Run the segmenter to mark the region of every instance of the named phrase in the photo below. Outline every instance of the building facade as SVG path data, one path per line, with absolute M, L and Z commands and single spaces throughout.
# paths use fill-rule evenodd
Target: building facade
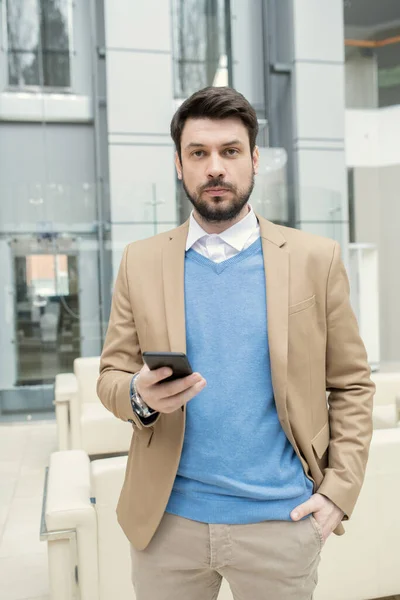
M 0 273 L 0 329 L 3 349 L 0 364 L 0 414 L 51 409 L 55 374 L 72 370 L 74 357 L 99 355 L 107 326 L 113 284 L 125 244 L 172 228 L 186 219 L 191 209 L 176 179 L 173 165 L 174 149 L 169 133 L 169 122 L 178 105 L 195 90 L 208 85 L 230 85 L 242 92 L 257 110 L 260 128 L 261 167 L 252 200 L 255 210 L 274 221 L 339 240 L 346 264 L 351 268 L 355 243 L 371 244 L 378 249 L 382 309 L 393 317 L 389 328 L 379 320 L 373 291 L 365 304 L 355 295 L 358 313 L 373 311 L 379 325 L 378 342 L 372 333 L 371 348 L 379 349 L 379 361 L 400 361 L 393 330 L 400 334 L 400 317 L 395 314 L 395 297 L 389 295 L 393 274 L 386 261 L 397 248 L 395 226 L 377 198 L 391 198 L 390 211 L 396 211 L 397 168 L 400 164 L 391 119 L 400 103 L 394 46 L 382 57 L 359 52 L 363 46 L 347 46 L 344 39 L 381 40 L 395 29 L 395 1 L 386 3 L 387 24 L 360 0 L 322 2 L 315 0 L 87 0 L 1 0 L 0 31 L 0 255 L 3 267 Z M 393 153 L 387 148 L 385 131 L 392 139 Z M 354 281 L 359 281 L 356 263 Z

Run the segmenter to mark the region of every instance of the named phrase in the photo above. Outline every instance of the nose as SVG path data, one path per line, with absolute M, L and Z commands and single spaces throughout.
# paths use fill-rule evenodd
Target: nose
M 224 166 L 223 162 L 221 158 L 218 154 L 212 154 L 209 158 L 206 170 L 206 174 L 209 179 L 218 178 L 218 177 L 223 178 L 226 174 L 226 170 Z

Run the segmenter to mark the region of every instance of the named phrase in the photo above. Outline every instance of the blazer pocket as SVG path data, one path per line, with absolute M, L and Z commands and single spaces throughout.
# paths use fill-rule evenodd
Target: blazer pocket
M 307 309 L 311 307 L 315 304 L 315 295 L 313 295 L 313 296 L 300 302 L 293 305 L 289 306 L 289 315 L 291 315 L 302 311 Z
M 321 459 L 327 449 L 329 445 L 330 439 L 330 435 L 329 422 L 326 422 L 325 424 L 317 434 L 311 441 L 312 446 L 318 458 Z

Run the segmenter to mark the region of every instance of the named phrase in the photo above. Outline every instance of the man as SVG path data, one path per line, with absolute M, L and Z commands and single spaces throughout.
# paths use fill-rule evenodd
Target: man
M 228 580 L 235 600 L 306 600 L 313 596 L 321 547 L 332 531 L 343 533 L 342 521 L 351 515 L 363 481 L 371 434 L 372 385 L 366 355 L 349 302 L 348 285 L 337 242 L 293 229 L 277 226 L 255 214 L 248 203 L 258 168 L 257 115 L 244 97 L 233 89 L 208 87 L 194 94 L 180 106 L 171 123 L 171 134 L 176 146 L 176 171 L 194 208 L 190 220 L 174 230 L 126 247 L 115 287 L 110 320 L 102 356 L 98 392 L 101 401 L 117 417 L 134 424 L 125 480 L 117 511 L 119 521 L 131 544 L 133 579 L 137 600 L 167 600 L 171 599 L 210 600 L 217 597 L 222 576 Z M 172 372 L 166 368 L 150 371 L 142 362 L 142 351 L 185 351 L 195 373 L 183 379 L 162 383 Z

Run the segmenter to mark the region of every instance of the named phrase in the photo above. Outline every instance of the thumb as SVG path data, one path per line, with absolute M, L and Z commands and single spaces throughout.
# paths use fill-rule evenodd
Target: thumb
M 314 500 L 312 496 L 310 499 L 303 503 L 297 506 L 290 514 L 290 516 L 293 521 L 297 521 L 315 512 L 316 508 Z

